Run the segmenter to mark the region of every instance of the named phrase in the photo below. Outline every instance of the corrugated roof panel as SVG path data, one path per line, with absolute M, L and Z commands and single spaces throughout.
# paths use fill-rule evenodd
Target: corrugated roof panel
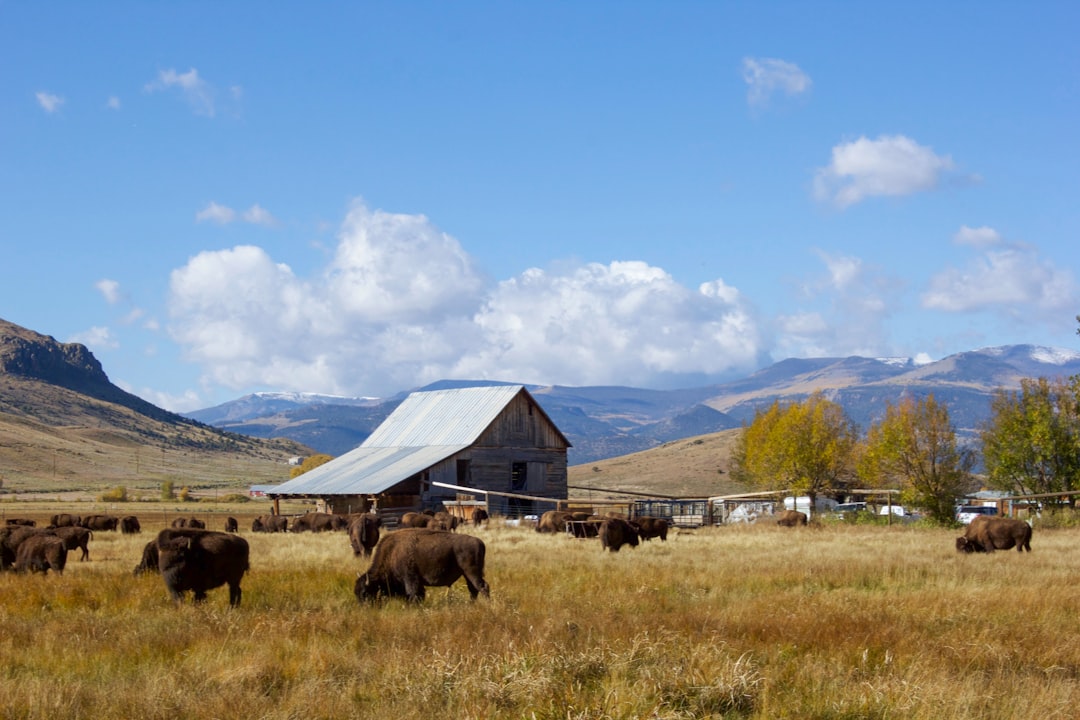
M 489 386 L 413 393 L 365 440 L 361 447 L 404 447 L 426 445 L 469 445 L 476 441 L 484 431 L 516 395 L 524 389 L 521 385 Z
M 376 494 L 434 465 L 469 446 L 465 445 L 445 446 L 367 448 L 362 446 L 338 458 L 268 491 L 271 495 L 323 495 L 346 494 Z

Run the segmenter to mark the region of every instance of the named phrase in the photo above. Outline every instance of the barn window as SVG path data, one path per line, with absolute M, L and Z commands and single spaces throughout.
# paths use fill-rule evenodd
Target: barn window
M 470 479 L 470 460 L 466 459 L 458 459 L 456 465 L 456 472 L 457 484 L 466 486 L 469 485 Z
M 528 465 L 524 462 L 513 462 L 511 469 L 511 491 L 524 491 L 527 487 L 528 474 L 527 469 Z

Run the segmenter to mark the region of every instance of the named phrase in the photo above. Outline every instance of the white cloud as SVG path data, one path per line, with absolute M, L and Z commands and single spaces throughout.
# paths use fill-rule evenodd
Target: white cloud
M 106 102 L 106 107 L 110 109 L 117 110 L 121 109 L 121 102 L 118 96 L 110 96 Z
M 825 273 L 811 279 L 802 286 L 802 306 L 779 317 L 776 324 L 776 346 L 773 351 L 774 357 L 830 357 L 856 355 L 875 357 L 894 354 L 888 342 L 887 323 L 900 304 L 901 284 L 877 268 L 867 266 L 860 258 L 827 253 L 819 250 L 815 252 L 824 265 Z
M 832 202 L 843 209 L 872 196 L 903 196 L 935 188 L 944 174 L 954 169 L 954 164 L 950 156 L 939 156 L 930 148 L 923 146 L 904 136 L 892 136 L 882 136 L 875 140 L 862 137 L 855 141 L 838 145 L 832 149 L 832 160 L 829 166 L 818 169 L 814 183 L 814 191 L 817 199 Z
M 229 207 L 211 201 L 201 210 L 196 213 L 196 222 L 212 222 L 223 225 L 241 220 L 248 223 L 269 227 L 276 227 L 280 222 L 268 211 L 257 204 L 252 205 L 247 211 L 239 212 Z
M 94 326 L 87 330 L 76 334 L 70 337 L 67 342 L 84 344 L 93 352 L 97 352 L 114 349 L 119 347 L 119 343 L 113 336 L 109 328 L 100 326 Z
M 109 279 L 102 279 L 95 283 L 95 287 L 103 296 L 107 303 L 114 305 L 118 303 L 122 298 L 120 291 L 120 286 L 117 281 Z
M 200 77 L 196 69 L 192 68 L 186 73 L 179 73 L 173 69 L 159 71 L 157 79 L 145 85 L 143 90 L 150 92 L 178 89 L 190 106 L 195 114 L 214 118 L 215 108 L 213 88 L 204 80 Z
M 206 381 L 236 389 L 253 385 L 344 394 L 372 394 L 416 386 L 448 376 L 570 384 L 603 383 L 657 385 L 754 368 L 762 347 L 756 322 L 736 289 L 717 280 L 692 290 L 679 285 L 663 270 L 635 261 L 552 270 L 533 269 L 493 286 L 476 268 L 459 243 L 422 216 L 388 213 L 355 203 L 342 224 L 335 256 L 321 272 L 306 280 L 256 246 L 202 253 L 172 273 L 170 288 L 170 332 L 189 358 L 203 366 Z
M 1071 320 L 1080 301 L 1080 290 L 1071 272 L 1054 267 L 1049 261 L 1042 259 L 1034 248 L 1018 243 L 1006 243 L 994 229 L 986 227 L 975 229 L 964 226 L 954 237 L 955 243 L 973 247 L 978 253 L 962 268 L 947 268 L 931 278 L 921 299 L 923 308 L 953 312 L 969 312 L 990 311 L 1017 320 L 1057 324 L 1064 319 Z
M 64 98 L 44 91 L 40 91 L 34 94 L 40 106 L 44 109 L 46 113 L 52 113 L 56 112 L 62 107 L 65 102 Z
M 771 97 L 778 92 L 791 96 L 798 95 L 808 91 L 812 84 L 810 77 L 795 64 L 778 59 L 768 58 L 748 58 L 743 58 L 743 77 L 748 86 L 747 99 L 749 104 L 756 107 L 767 105 Z
M 242 218 L 247 222 L 253 224 L 271 227 L 275 226 L 279 223 L 274 216 L 266 210 L 257 204 L 255 204 L 243 213 Z

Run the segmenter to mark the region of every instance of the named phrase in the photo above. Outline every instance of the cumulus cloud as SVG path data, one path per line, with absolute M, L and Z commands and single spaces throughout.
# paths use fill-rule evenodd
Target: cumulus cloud
M 803 306 L 777 318 L 775 355 L 779 357 L 818 357 L 859 355 L 872 357 L 893 354 L 888 342 L 887 323 L 899 305 L 902 284 L 878 268 L 867 266 L 861 258 L 818 251 L 816 253 L 825 270 L 813 277 L 802 286 L 801 299 Z
M 217 224 L 224 225 L 239 221 L 269 227 L 276 227 L 280 222 L 268 211 L 256 203 L 243 212 L 238 212 L 232 208 L 211 201 L 201 210 L 196 213 L 196 222 L 212 222 Z
M 752 107 L 761 107 L 767 105 L 771 97 L 778 92 L 790 96 L 798 95 L 808 91 L 812 83 L 810 77 L 795 64 L 783 60 L 771 58 L 752 58 L 748 57 L 743 59 L 742 69 L 744 81 L 748 84 L 747 101 Z
M 117 110 L 121 109 L 121 102 L 118 96 L 110 96 L 106 102 L 106 107 L 110 109 Z
M 1042 319 L 1051 323 L 1060 322 L 1062 318 L 1071 319 L 1080 298 L 1076 281 L 1071 272 L 1057 268 L 1050 262 L 1040 257 L 1036 249 L 1025 244 L 1005 242 L 995 230 L 986 227 L 975 229 L 964 226 L 954 237 L 955 243 L 972 247 L 976 253 L 963 268 L 948 267 L 931 278 L 921 299 L 923 308 L 953 312 L 970 312 L 989 311 L 1025 321 Z
M 874 140 L 861 136 L 858 140 L 834 146 L 831 163 L 817 171 L 814 182 L 814 193 L 818 200 L 831 202 L 841 208 L 849 207 L 869 197 L 880 196 L 903 196 L 934 189 L 945 174 L 954 170 L 955 165 L 949 156 L 939 156 L 931 149 L 901 135 L 880 137 Z
M 44 91 L 40 91 L 35 94 L 38 104 L 44 109 L 46 113 L 53 113 L 58 111 L 65 102 L 65 98 Z
M 117 281 L 109 279 L 103 279 L 95 283 L 95 287 L 103 296 L 107 303 L 114 305 L 118 303 L 122 298 L 120 291 L 120 285 Z
M 154 92 L 172 90 L 176 90 L 180 92 L 195 114 L 214 118 L 216 111 L 213 87 L 202 78 L 196 69 L 191 68 L 185 73 L 180 73 L 173 69 L 159 71 L 157 78 L 144 86 L 145 92 Z
M 719 279 L 688 290 L 661 269 L 639 262 L 619 262 L 552 269 L 532 269 L 496 285 L 480 271 L 458 242 L 423 216 L 374 211 L 357 201 L 342 222 L 335 254 L 325 267 L 305 279 L 254 246 L 202 253 L 172 273 L 170 285 L 170 334 L 181 344 L 187 357 L 202 365 L 207 381 L 235 389 L 255 385 L 343 394 L 382 394 L 448 377 L 505 379 L 536 383 L 661 385 L 754 368 L 762 347 L 757 322 L 737 289 Z
M 119 347 L 119 343 L 113 335 L 111 331 L 108 327 L 100 326 L 94 326 L 87 330 L 75 334 L 68 339 L 67 342 L 84 344 L 93 352 L 97 352 L 114 349 Z

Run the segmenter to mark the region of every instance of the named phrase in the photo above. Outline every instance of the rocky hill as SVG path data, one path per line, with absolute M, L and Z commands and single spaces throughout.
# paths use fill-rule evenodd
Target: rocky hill
M 88 484 L 156 488 L 165 480 L 188 486 L 232 484 L 241 489 L 253 483 L 277 482 L 288 478 L 287 458 L 312 452 L 289 438 L 269 440 L 228 432 L 158 407 L 113 385 L 92 353 L 83 345 L 58 341 L 0 319 L 0 481 L 2 490 L 39 489 L 62 491 L 82 488 Z

